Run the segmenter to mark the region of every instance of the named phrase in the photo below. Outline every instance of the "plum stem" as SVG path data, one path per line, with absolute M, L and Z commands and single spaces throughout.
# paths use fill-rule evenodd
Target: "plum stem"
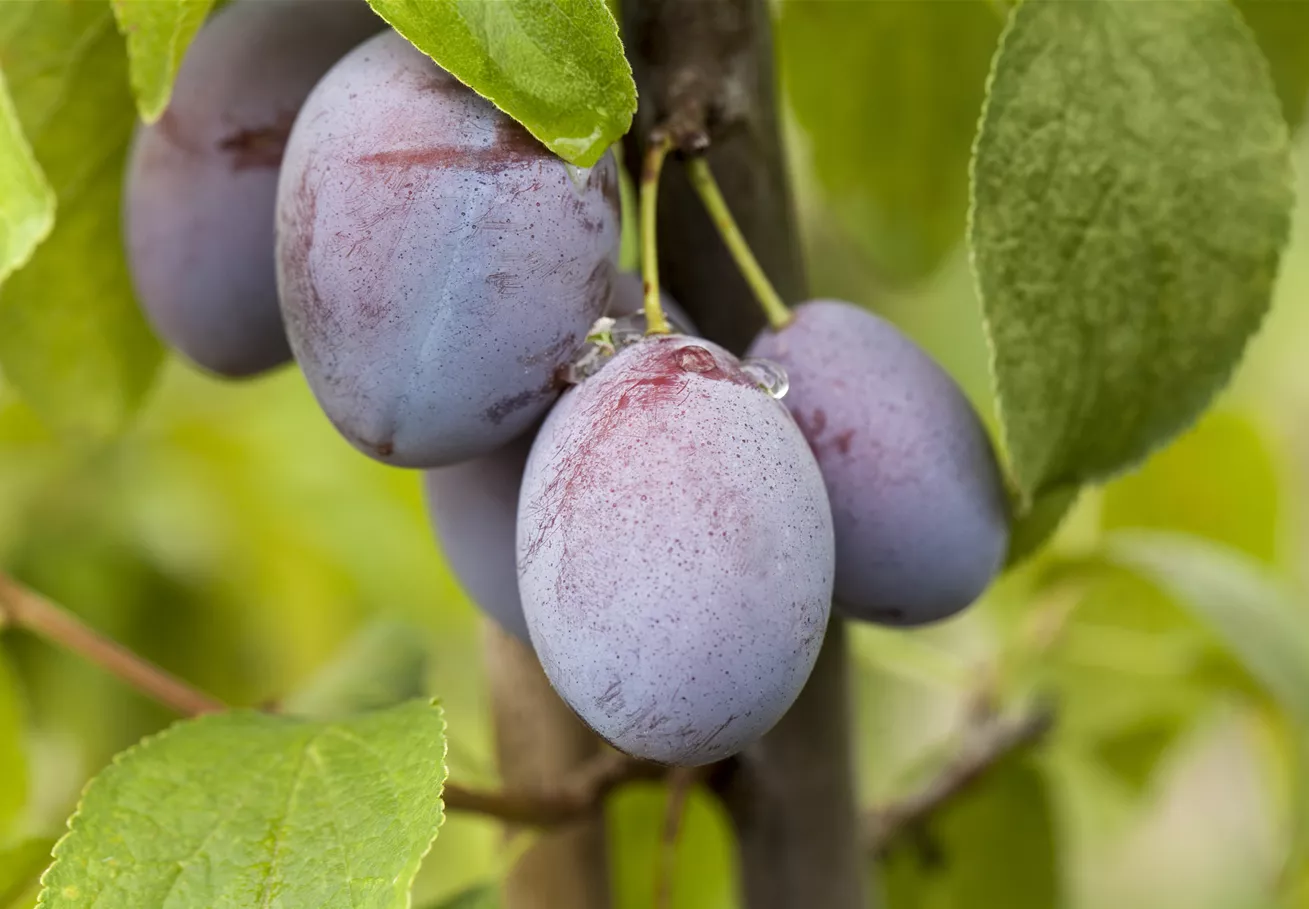
M 640 184 L 640 229 L 644 308 L 647 324 L 647 334 L 669 334 L 670 328 L 661 305 L 657 253 L 657 204 L 659 183 L 664 161 L 672 146 L 671 136 L 663 134 L 652 137 L 644 159 Z
M 706 160 L 702 157 L 696 157 L 687 162 L 687 172 L 691 182 L 742 275 L 751 288 L 773 329 L 778 330 L 790 323 L 792 314 L 759 264 L 731 213 Z

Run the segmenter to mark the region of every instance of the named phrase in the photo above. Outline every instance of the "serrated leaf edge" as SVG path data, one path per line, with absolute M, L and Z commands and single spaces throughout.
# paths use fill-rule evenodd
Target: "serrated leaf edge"
M 151 747 L 174 734 L 181 728 L 206 719 L 202 717 L 182 717 L 160 731 L 148 735 L 117 754 L 82 787 L 76 807 L 65 822 L 66 830 L 57 840 L 51 850 L 52 861 L 39 878 L 40 888 L 35 909 L 44 909 L 50 889 L 47 879 L 60 863 L 65 844 L 76 832 L 76 825 L 81 817 L 87 795 L 109 770 L 119 766 L 124 760 L 138 752 Z M 405 884 L 406 894 L 406 909 L 412 906 L 412 885 L 424 859 L 428 855 L 447 816 L 444 808 L 443 793 L 448 777 L 448 723 L 440 698 L 428 698 L 428 705 L 436 710 L 440 722 L 442 747 L 441 764 L 442 775 L 441 792 L 437 799 L 438 817 L 436 831 L 414 865 L 414 870 Z M 326 722 L 311 718 L 285 716 L 287 720 L 307 725 L 319 723 L 329 726 L 340 720 Z M 231 716 L 240 714 L 259 715 L 260 711 L 250 708 L 235 708 L 222 713 L 209 716 Z

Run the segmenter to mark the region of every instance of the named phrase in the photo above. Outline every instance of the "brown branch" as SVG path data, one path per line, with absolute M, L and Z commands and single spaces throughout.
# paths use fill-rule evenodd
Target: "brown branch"
M 12 624 L 77 654 L 127 683 L 143 694 L 185 716 L 193 716 L 224 711 L 228 708 L 221 702 L 191 686 L 123 646 L 95 632 L 69 612 L 0 572 L 0 625 Z
M 1040 706 L 1016 717 L 988 717 L 967 734 L 961 753 L 918 791 L 887 805 L 872 809 L 863 818 L 863 839 L 869 854 L 882 856 L 891 844 L 905 832 L 918 828 L 943 806 L 974 785 L 1006 757 L 1038 743 L 1049 731 L 1054 723 L 1054 711 L 1048 706 Z
M 556 788 L 541 791 L 509 790 L 496 791 L 470 788 L 448 783 L 444 787 L 443 799 L 447 810 L 487 815 L 510 823 L 549 827 L 577 820 L 599 810 L 608 794 L 623 784 L 635 781 L 657 779 L 667 772 L 666 768 L 613 752 L 604 752 L 582 765 Z

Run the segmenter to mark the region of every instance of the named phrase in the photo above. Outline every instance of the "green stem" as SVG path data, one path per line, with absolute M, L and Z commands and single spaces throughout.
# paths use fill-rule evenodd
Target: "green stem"
M 717 230 L 728 248 L 738 268 L 755 295 L 772 327 L 778 331 L 790 322 L 792 315 L 759 264 L 734 219 L 704 158 L 698 156 L 687 163 L 688 175 Z
M 664 161 L 672 146 L 671 139 L 665 135 L 652 140 L 645 157 L 640 186 L 640 233 L 642 249 L 642 271 L 644 295 L 644 308 L 647 324 L 647 334 L 669 334 L 670 328 L 661 305 L 657 254 L 657 202 L 659 183 Z

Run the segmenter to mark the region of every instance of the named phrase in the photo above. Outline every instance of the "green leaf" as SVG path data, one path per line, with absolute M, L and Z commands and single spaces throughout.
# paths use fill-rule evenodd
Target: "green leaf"
M 1116 532 L 1106 542 L 1106 558 L 1110 563 L 1129 570 L 1151 582 L 1210 627 L 1251 676 L 1302 724 L 1309 724 L 1309 613 L 1300 601 L 1258 563 L 1236 551 L 1186 535 L 1141 530 Z
M 4 654 L 0 651 L 0 842 L 4 842 L 26 806 L 28 795 L 28 772 L 25 748 L 24 720 L 17 680 L 4 658 Z M 0 879 L 0 890 L 4 883 Z
M 1080 486 L 1069 485 L 1047 489 L 1024 509 L 1019 502 L 1013 506 L 1019 513 L 1013 523 L 1006 563 L 1010 567 L 1020 564 L 1041 549 L 1057 531 L 1068 513 L 1077 502 L 1080 491 Z
M 41 874 L 50 863 L 52 849 L 56 842 L 50 838 L 35 838 L 22 841 L 11 847 L 0 851 L 0 909 L 8 909 L 36 885 Z
M 1113 482 L 1104 491 L 1101 508 L 1102 527 L 1111 529 L 1134 527 L 1187 532 L 1233 548 L 1271 565 L 1277 557 L 1279 522 L 1279 475 L 1271 450 L 1257 427 L 1244 414 L 1220 409 L 1206 416 L 1193 430 L 1154 457 L 1138 471 Z
M 57 195 L 59 215 L 56 227 L 25 267 L 13 274 L 0 292 L 0 365 L 7 379 L 48 423 L 81 441 L 97 441 L 119 430 L 141 402 L 162 355 L 135 302 L 127 271 L 120 228 L 120 199 L 126 153 L 136 116 L 128 86 L 123 46 L 107 4 L 86 2 L 67 3 L 0 3 L 0 54 L 17 111 L 39 161 Z
M 1237 13 L 1225 0 L 1146 4 L 1128 0 L 1029 0 L 1016 7 L 996 58 L 973 165 L 973 204 L 969 240 L 993 352 L 993 374 L 1015 477 L 1027 498 L 1055 486 L 1105 478 L 1135 463 L 1192 422 L 1227 380 L 1268 307 L 1280 254 L 1288 236 L 1293 193 L 1286 127 L 1262 55 Z
M 27 262 L 36 248 L 48 235 L 54 224 L 55 210 L 55 196 L 36 161 L 13 106 L 4 74 L 0 71 L 0 285 L 15 270 Z
M 501 899 L 499 889 L 492 885 L 478 885 L 462 891 L 452 897 L 427 907 L 427 909 L 501 909 Z
M 636 108 L 636 89 L 612 14 L 601 0 L 369 0 L 373 9 L 395 29 L 444 68 L 516 120 L 560 157 L 580 166 L 592 166 L 615 141 L 627 132 Z
M 313 716 L 336 716 L 382 708 L 425 694 L 430 655 L 424 631 L 407 623 L 384 620 L 368 626 L 347 643 L 346 647 L 302 688 L 281 704 L 285 712 Z
M 989 64 L 1002 24 L 987 0 L 831 3 L 788 0 L 781 4 L 776 36 L 787 100 L 808 139 L 808 150 L 828 208 L 860 245 L 880 274 L 901 281 L 919 279 L 933 271 L 964 236 L 968 191 L 968 162 Z
M 905 838 L 894 847 L 883 864 L 883 884 L 888 896 L 885 904 L 901 909 L 972 909 L 976 907 L 1004 907 L 1008 909 L 1047 909 L 1061 904 L 1059 852 L 1054 814 L 1046 784 L 1040 773 L 1025 760 L 1011 758 L 994 767 L 976 787 L 964 791 L 935 815 L 920 839 Z
M 168 102 L 174 81 L 186 50 L 215 0 L 110 0 L 120 33 L 126 38 L 131 74 L 131 81 L 141 118 L 147 122 L 154 122 L 163 112 Z
M 1268 61 L 1288 124 L 1294 129 L 1302 123 L 1309 96 L 1309 5 L 1301 0 L 1235 0 L 1237 7 L 1253 32 Z
M 338 722 L 314 722 L 242 710 L 181 723 L 123 753 L 90 784 L 45 877 L 39 905 L 48 909 L 163 909 L 243 909 L 256 905 L 303 909 L 408 909 L 410 885 L 442 822 L 441 788 L 446 774 L 444 722 L 439 706 L 420 701 Z

